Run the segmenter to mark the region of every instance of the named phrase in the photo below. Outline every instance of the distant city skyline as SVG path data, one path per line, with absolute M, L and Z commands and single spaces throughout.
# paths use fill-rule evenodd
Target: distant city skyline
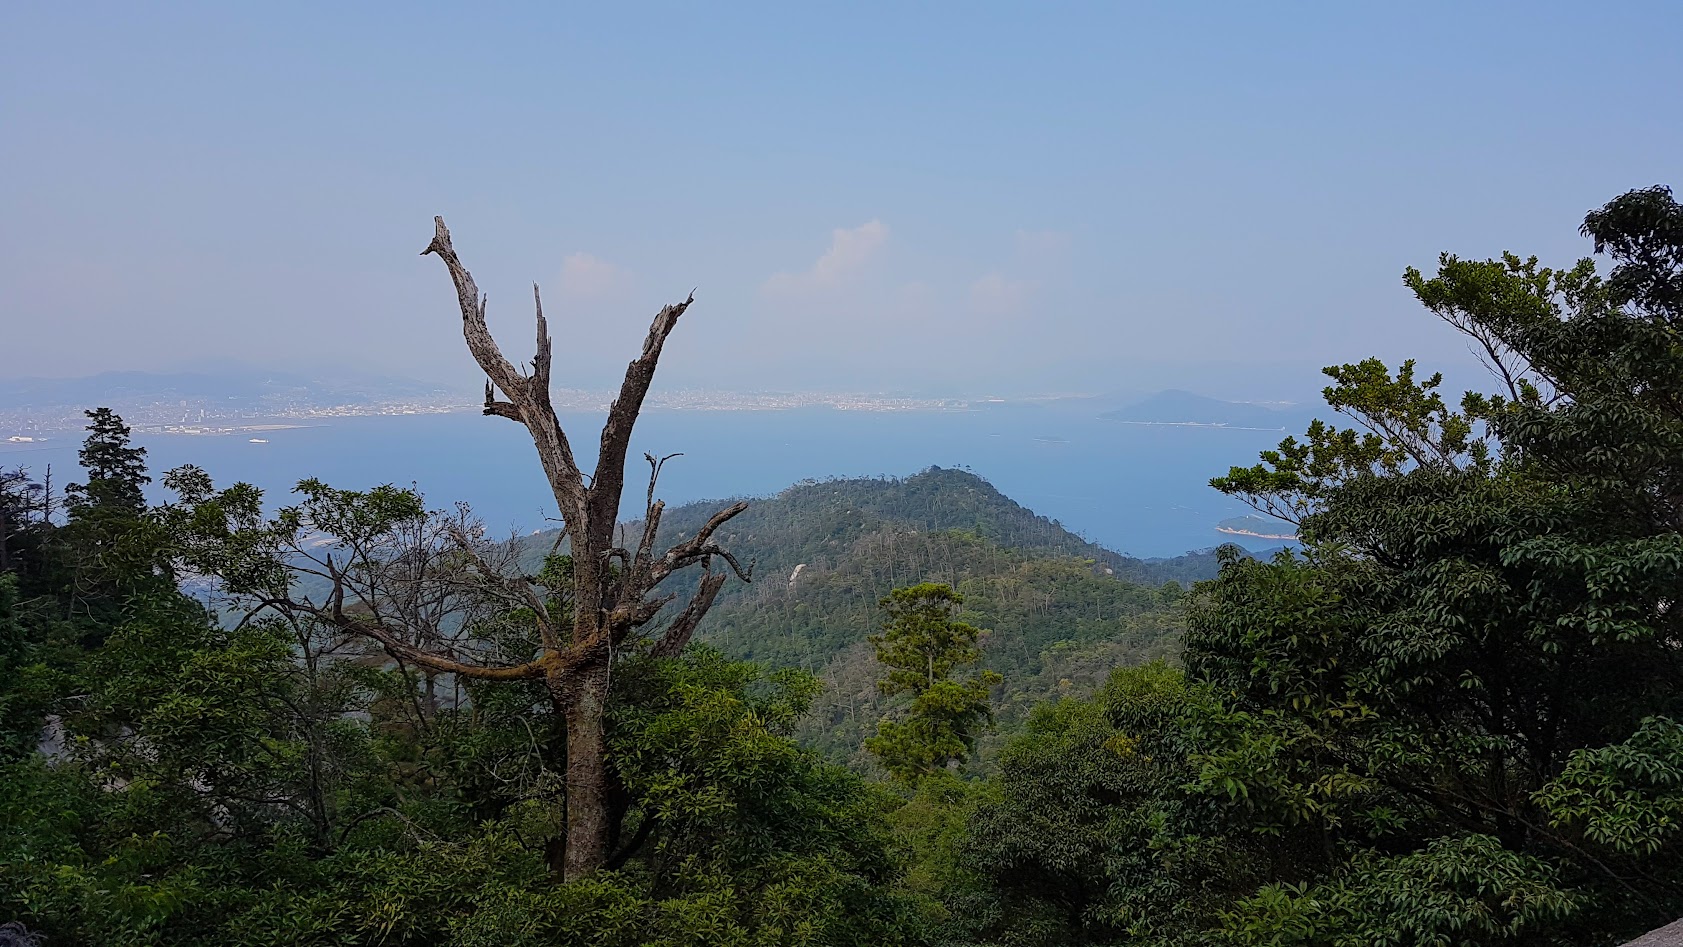
M 10 4 L 0 15 L 9 53 L 0 64 L 0 215 L 1 377 L 71 377 L 118 369 L 166 370 L 230 359 L 297 368 L 330 363 L 457 385 L 477 382 L 441 266 L 418 255 L 441 213 L 489 299 L 492 325 L 514 358 L 531 346 L 530 284 L 540 282 L 557 341 L 557 384 L 610 388 L 660 305 L 700 288 L 661 365 L 664 389 L 999 392 L 1189 389 L 1227 398 L 1312 398 L 1320 366 L 1374 356 L 1448 370 L 1455 386 L 1479 382 L 1465 344 L 1414 304 L 1398 278 L 1406 265 L 1430 270 L 1441 250 L 1478 258 L 1510 250 L 1564 266 L 1591 252 L 1576 232 L 1584 213 L 1627 189 L 1679 181 L 1683 110 L 1675 97 L 1628 94 L 1683 86 L 1683 5 L 1637 4 L 1137 5 L 792 8 L 784 6 L 550 6 Z

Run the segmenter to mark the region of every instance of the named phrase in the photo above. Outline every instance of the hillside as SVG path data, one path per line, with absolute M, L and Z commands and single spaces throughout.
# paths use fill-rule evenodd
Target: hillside
M 1156 585 L 1171 581 L 1186 583 L 1214 576 L 1214 551 L 1160 559 L 1137 559 L 1082 539 L 1056 521 L 1034 513 L 998 491 L 984 479 L 966 471 L 933 467 L 910 477 L 845 479 L 801 482 L 771 497 L 752 499 L 749 509 L 730 523 L 720 537 L 739 558 L 756 560 L 762 572 L 788 574 L 800 563 L 817 570 L 833 565 L 838 555 L 855 555 L 854 544 L 862 537 L 889 528 L 927 533 L 961 529 L 1004 549 L 1039 557 L 1091 559 L 1097 570 L 1128 581 Z M 730 499 L 690 503 L 665 512 L 662 538 L 674 539 L 691 533 Z M 891 564 L 883 565 L 891 579 L 898 575 Z
M 799 735 L 835 757 L 863 766 L 859 744 L 891 706 L 874 688 L 879 672 L 866 638 L 880 627 L 879 601 L 894 588 L 929 581 L 951 584 L 965 596 L 965 620 L 983 629 L 983 666 L 1005 677 L 994 701 L 1005 731 L 1036 702 L 1053 696 L 1086 694 L 1099 687 L 1113 668 L 1176 655 L 1181 627 L 1179 600 L 1190 583 L 1215 577 L 1218 562 L 1213 550 L 1164 559 L 1136 559 L 1093 544 L 1017 503 L 971 472 L 933 467 L 907 478 L 841 479 L 798 483 L 771 497 L 757 498 L 715 537 L 753 571 L 753 583 L 728 582 L 696 636 L 732 657 L 775 667 L 799 667 L 818 673 L 827 685 Z M 714 500 L 676 506 L 663 516 L 661 545 L 681 541 L 730 500 Z M 558 536 L 551 531 L 519 539 L 531 571 Z M 626 523 L 626 535 L 637 535 L 639 523 Z
M 984 629 L 984 664 L 1006 678 L 995 700 L 1006 728 L 1040 698 L 1092 690 L 1116 666 L 1173 655 L 1181 626 L 1177 603 L 1184 583 L 1212 577 L 1217 567 L 1213 551 L 1154 561 L 1137 559 L 1094 545 L 1006 497 L 984 480 L 966 471 L 933 468 L 904 479 L 861 479 L 800 483 L 773 497 L 759 499 L 719 534 L 724 545 L 756 567 L 754 584 L 729 583 L 697 636 L 735 658 L 811 669 L 825 678 L 826 691 L 801 733 L 807 741 L 857 764 L 859 743 L 889 706 L 874 690 L 878 673 L 865 638 L 880 626 L 879 600 L 893 588 L 929 580 L 951 584 L 966 596 L 966 620 Z M 666 515 L 663 531 L 671 541 L 691 531 L 722 504 L 709 502 L 678 507 Z

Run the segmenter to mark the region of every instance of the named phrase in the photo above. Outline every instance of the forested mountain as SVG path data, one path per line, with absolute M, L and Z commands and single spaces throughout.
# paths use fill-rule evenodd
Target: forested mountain
M 720 536 L 742 561 L 754 560 L 761 575 L 779 571 L 786 577 L 799 564 L 816 571 L 831 568 L 859 554 L 859 541 L 881 532 L 922 533 L 963 531 L 1002 549 L 1039 557 L 1086 559 L 1120 579 L 1154 586 L 1170 581 L 1186 583 L 1213 577 L 1217 567 L 1213 550 L 1170 558 L 1142 559 L 1119 553 L 1081 538 L 1055 520 L 1038 515 L 1002 494 L 984 479 L 966 470 L 932 467 L 910 477 L 841 479 L 801 482 L 772 497 L 751 500 L 748 509 L 729 523 Z M 662 521 L 663 535 L 682 535 L 692 531 L 728 501 L 702 501 L 667 510 Z M 926 564 L 909 560 L 903 564 L 878 554 L 885 579 L 896 583 Z
M 862 764 L 861 743 L 891 704 L 876 688 L 877 668 L 865 639 L 882 625 L 879 601 L 896 588 L 928 581 L 951 585 L 965 597 L 964 619 L 983 629 L 984 666 L 1003 675 L 996 693 L 1004 733 L 1032 703 L 1053 696 L 1088 693 L 1101 684 L 1111 668 L 1174 655 L 1180 624 L 1177 606 L 1184 584 L 1215 577 L 1218 565 L 1214 550 L 1163 559 L 1132 558 L 1084 540 L 1058 522 L 1035 514 L 969 471 L 932 467 L 909 477 L 805 481 L 770 497 L 756 499 L 718 533 L 721 544 L 753 569 L 754 582 L 727 584 L 696 636 L 733 658 L 814 671 L 827 685 L 798 734 L 838 758 Z M 693 534 L 727 500 L 695 502 L 672 509 L 662 519 L 662 541 Z M 554 543 L 553 532 L 527 539 L 528 563 Z M 623 530 L 635 537 L 642 524 L 630 523 Z
M 753 583 L 728 583 L 695 635 L 732 658 L 817 673 L 826 686 L 798 730 L 799 737 L 837 759 L 863 765 L 862 742 L 893 703 L 876 689 L 877 668 L 865 639 L 883 623 L 879 602 L 894 589 L 927 581 L 948 584 L 965 596 L 964 618 L 983 629 L 983 666 L 1004 678 L 995 693 L 1001 727 L 985 740 L 995 744 L 1036 701 L 1093 692 L 1114 667 L 1174 656 L 1182 623 L 1178 606 L 1186 585 L 1216 576 L 1219 558 L 1213 549 L 1153 560 L 1130 557 L 1082 539 L 1056 521 L 1033 513 L 969 471 L 932 467 L 906 478 L 857 478 L 802 482 L 769 497 L 755 498 L 716 537 L 753 573 Z M 732 499 L 694 502 L 676 507 L 662 517 L 660 546 L 692 534 Z M 527 571 L 536 572 L 559 536 L 552 531 L 514 540 Z M 324 581 L 306 577 L 300 586 L 316 595 L 325 593 Z M 641 534 L 640 520 L 621 526 L 622 539 Z
M 882 624 L 879 601 L 895 588 L 928 581 L 949 584 L 965 596 L 964 619 L 983 629 L 984 666 L 1005 677 L 997 695 L 1005 724 L 1015 720 L 1020 708 L 1054 694 L 1091 691 L 1113 667 L 1173 654 L 1179 627 L 1180 584 L 1214 577 L 1218 564 L 1213 550 L 1153 561 L 1128 557 L 1083 540 L 1053 520 L 1038 516 L 967 470 L 932 468 L 905 479 L 853 479 L 803 483 L 754 503 L 721 532 L 724 545 L 755 564 L 755 582 L 729 585 L 697 634 L 732 657 L 817 671 L 827 686 L 800 733 L 835 755 L 859 760 L 859 746 L 887 705 L 875 686 L 878 670 L 864 639 Z M 676 536 L 691 533 L 720 503 L 699 503 L 677 508 L 664 522 Z

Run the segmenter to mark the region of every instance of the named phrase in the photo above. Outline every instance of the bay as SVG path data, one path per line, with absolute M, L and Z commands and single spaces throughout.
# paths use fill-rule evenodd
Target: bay
M 1254 461 L 1259 450 L 1275 446 L 1284 432 L 1253 429 L 1123 423 L 1041 404 L 1004 403 L 971 410 L 876 411 L 817 408 L 736 411 L 648 410 L 636 429 L 625 511 L 638 513 L 644 484 L 641 453 L 684 454 L 666 465 L 658 493 L 671 505 L 694 500 L 772 494 L 798 481 L 834 477 L 906 476 L 933 465 L 971 470 L 1014 500 L 1101 545 L 1137 556 L 1170 556 L 1243 538 L 1217 533 L 1216 524 L 1249 508 L 1210 489 L 1209 478 Z M 384 483 L 417 486 L 437 508 L 466 500 L 494 532 L 528 532 L 554 525 L 554 505 L 523 427 L 507 420 L 463 413 L 333 417 L 290 429 L 218 437 L 137 433 L 155 477 L 170 468 L 191 462 L 207 470 L 218 484 L 249 481 L 278 504 L 301 478 L 317 477 L 336 487 L 361 489 Z M 0 444 L 0 466 L 28 465 L 38 476 L 50 462 L 57 485 L 76 478 L 77 437 L 68 435 L 31 444 Z M 582 465 L 593 466 L 601 414 L 569 414 L 562 417 Z M 1278 545 L 1274 540 L 1247 540 L 1254 549 Z

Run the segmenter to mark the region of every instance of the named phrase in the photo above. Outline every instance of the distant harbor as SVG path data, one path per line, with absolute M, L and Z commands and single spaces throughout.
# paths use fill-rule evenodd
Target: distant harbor
M 140 432 L 176 435 L 201 436 L 222 436 L 266 433 L 276 431 L 301 429 L 311 425 L 265 423 L 234 426 L 184 425 L 164 425 L 137 428 Z M 253 436 L 250 440 L 254 443 L 267 443 L 267 441 Z

